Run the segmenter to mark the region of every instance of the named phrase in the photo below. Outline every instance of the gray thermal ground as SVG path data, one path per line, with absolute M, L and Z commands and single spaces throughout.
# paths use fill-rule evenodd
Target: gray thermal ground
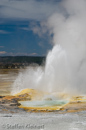
M 20 130 L 18 129 L 23 130 L 86 130 L 86 112 L 78 112 L 80 113 L 70 114 L 72 113 L 68 114 L 64 114 L 48 113 L 29 113 L 23 114 L 25 113 L 21 114 L 11 114 L 13 115 L 9 114 L 8 115 L 6 114 L 0 114 L 0 129 L 3 130 L 7 130 L 7 129 L 11 130 L 15 129 L 13 130 Z

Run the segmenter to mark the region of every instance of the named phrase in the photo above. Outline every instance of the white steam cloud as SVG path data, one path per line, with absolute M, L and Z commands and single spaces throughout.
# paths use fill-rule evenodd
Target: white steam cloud
M 65 11 L 59 11 L 59 13 L 57 12 L 47 19 L 47 27 L 49 30 L 51 35 L 52 33 L 53 35 L 53 42 L 54 46 L 52 50 L 48 53 L 46 60 L 46 64 L 44 69 L 43 69 L 40 67 L 35 68 L 35 70 L 33 69 L 29 69 L 25 71 L 27 72 L 21 73 L 20 73 L 13 85 L 13 90 L 17 89 L 20 91 L 21 89 L 28 88 L 33 88 L 40 89 L 45 91 L 54 92 L 65 92 L 74 94 L 78 93 L 79 94 L 85 94 L 86 92 L 86 0 L 62 0 L 64 1 L 60 3 L 61 8 Z

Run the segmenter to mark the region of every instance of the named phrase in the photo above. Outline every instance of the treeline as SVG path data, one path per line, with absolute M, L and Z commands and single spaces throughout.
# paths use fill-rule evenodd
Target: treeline
M 41 65 L 45 63 L 45 57 L 37 56 L 2 56 L 4 57 L 0 57 L 0 66 L 1 70 L 3 67 L 3 69 L 16 68 L 22 68 L 20 67 L 25 68 L 23 67 L 28 66 L 32 64 L 36 64 Z

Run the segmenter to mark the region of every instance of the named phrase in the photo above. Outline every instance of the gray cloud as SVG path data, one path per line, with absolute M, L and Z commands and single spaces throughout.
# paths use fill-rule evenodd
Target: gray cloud
M 0 55 L 5 54 L 6 54 L 6 51 L 0 51 Z
M 19 52 L 18 53 L 8 52 L 6 53 L 5 51 L 1 51 L 0 55 L 1 54 L 5 54 L 5 52 L 7 56 L 34 56 L 38 54 L 34 52 L 32 53 L 25 53 L 21 52 L 23 53 Z
M 0 17 L 3 18 L 18 19 L 29 19 L 36 20 L 40 20 L 44 19 L 48 17 L 52 14 L 57 11 L 59 7 L 58 6 L 58 2 L 45 1 L 29 0 L 21 0 L 23 1 L 17 0 L 0 0 Z
M 9 34 L 9 32 L 2 30 L 0 30 L 0 34 Z
M 0 46 L 0 48 L 4 48 L 4 46 Z

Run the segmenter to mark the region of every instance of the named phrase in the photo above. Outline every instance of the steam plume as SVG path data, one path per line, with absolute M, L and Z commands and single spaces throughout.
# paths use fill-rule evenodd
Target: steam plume
M 33 88 L 40 89 L 51 92 L 66 92 L 74 94 L 75 93 L 81 94 L 85 94 L 86 92 L 86 0 L 63 0 L 60 4 L 62 10 L 60 10 L 47 19 L 47 27 L 50 32 L 50 34 L 53 34 L 53 42 L 54 46 L 52 50 L 48 53 L 46 60 L 46 64 L 44 69 L 43 69 L 40 67 L 35 68 L 35 70 L 33 69 L 29 69 L 25 72 L 19 75 L 15 82 L 14 83 L 14 88 L 24 89 L 25 88 Z

